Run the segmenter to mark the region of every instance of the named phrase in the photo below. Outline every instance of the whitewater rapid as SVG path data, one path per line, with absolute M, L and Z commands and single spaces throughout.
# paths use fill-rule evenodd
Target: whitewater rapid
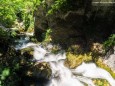
M 51 50 L 54 47 L 52 46 L 54 45 L 50 44 L 46 46 L 41 45 L 43 44 L 36 44 L 31 42 L 27 43 L 27 38 L 26 41 L 24 41 L 25 39 L 23 40 L 24 42 L 20 41 L 21 44 L 22 42 L 22 44 L 18 46 L 17 44 L 16 49 L 21 49 L 30 47 L 34 49 L 34 51 L 33 55 L 34 59 L 32 59 L 37 61 L 35 62 L 45 62 L 49 63 L 50 67 L 52 71 L 52 76 L 51 74 L 50 82 L 45 86 L 85 86 L 84 83 L 88 85 L 89 86 L 97 86 L 93 83 L 92 79 L 93 79 L 97 78 L 96 79 L 100 78 L 101 79 L 105 79 L 109 82 L 111 86 L 115 86 L 115 81 L 111 75 L 105 70 L 96 66 L 94 63 L 87 63 L 83 62 L 81 65 L 74 69 L 70 69 L 65 66 L 64 63 L 64 62 L 66 58 L 66 53 L 64 51 L 60 50 L 60 52 L 56 54 L 52 53 Z

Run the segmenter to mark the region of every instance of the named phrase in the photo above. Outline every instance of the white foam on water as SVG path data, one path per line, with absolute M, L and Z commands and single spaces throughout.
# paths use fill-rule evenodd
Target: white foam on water
M 93 63 L 85 63 L 83 62 L 82 64 L 75 69 L 71 71 L 75 74 L 83 74 L 81 75 L 87 77 L 92 78 L 96 78 L 105 79 L 109 82 L 111 86 L 115 86 L 115 81 L 110 74 L 110 73 L 103 69 L 98 67 Z
M 86 83 L 88 86 L 95 86 L 92 80 L 90 79 L 92 78 L 81 76 L 74 76 L 74 77 L 82 82 Z
M 47 51 L 40 46 L 36 47 L 34 47 L 34 51 L 33 55 L 35 59 L 36 60 L 40 60 L 44 59 L 45 55 L 47 52 Z
M 29 37 L 22 37 L 18 40 L 16 40 L 14 41 L 18 43 L 15 47 L 16 50 L 19 50 L 26 46 L 29 41 Z
M 46 49 L 50 49 L 54 46 L 50 44 L 48 48 L 47 45 L 45 49 L 42 45 L 35 44 L 33 43 L 29 43 L 23 46 L 23 48 L 26 48 L 32 46 L 32 47 L 34 50 L 33 56 L 35 60 L 39 62 L 39 61 L 44 62 L 44 61 L 49 63 L 52 71 L 52 76 L 50 82 L 45 86 L 85 86 L 84 83 L 88 84 L 88 86 L 95 86 L 92 81 L 93 78 L 98 78 L 105 79 L 109 82 L 111 86 L 115 86 L 115 81 L 109 73 L 105 70 L 98 67 L 93 63 L 84 63 L 84 61 L 81 65 L 74 69 L 70 69 L 65 66 L 64 63 L 64 62 L 66 58 L 66 53 L 62 51 L 61 53 L 61 50 L 58 54 L 54 54 L 49 50 Z M 80 75 L 82 76 L 77 76 Z
M 33 32 L 29 33 L 29 32 L 24 33 L 28 36 L 33 36 L 35 34 Z

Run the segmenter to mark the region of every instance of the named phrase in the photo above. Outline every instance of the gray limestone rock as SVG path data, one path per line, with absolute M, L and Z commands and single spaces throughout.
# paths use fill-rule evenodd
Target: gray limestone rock
M 114 49 L 114 53 L 110 55 L 107 59 L 104 60 L 104 63 L 107 65 L 115 72 L 115 46 L 112 48 Z

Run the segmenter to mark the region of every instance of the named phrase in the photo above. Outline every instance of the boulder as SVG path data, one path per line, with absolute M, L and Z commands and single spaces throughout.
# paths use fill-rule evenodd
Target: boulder
M 114 53 L 112 53 L 107 57 L 105 56 L 106 59 L 104 59 L 104 63 L 110 67 L 112 71 L 113 70 L 115 73 L 115 45 L 113 48 L 114 52 L 113 50 Z
M 51 76 L 51 72 L 52 74 L 50 67 L 47 63 L 43 62 L 41 63 L 37 62 L 29 66 L 23 66 L 18 72 L 18 74 L 21 78 L 21 82 L 23 85 L 24 86 L 32 86 L 30 85 L 34 86 L 38 85 L 43 86 L 45 86 L 43 85 L 48 83 Z
M 97 4 L 97 6 L 91 4 L 94 2 L 101 2 L 98 0 L 89 0 L 82 2 L 81 0 L 73 1 L 73 2 L 70 0 L 68 1 L 70 2 L 68 7 L 71 7 L 71 9 L 65 8 L 67 9 L 62 8 L 52 14 L 48 15 L 47 15 L 49 10 L 50 10 L 52 5 L 54 5 L 54 4 L 53 0 L 45 0 L 45 2 L 41 4 L 35 12 L 35 24 L 34 33 L 37 39 L 39 39 L 39 41 L 43 41 L 43 40 L 48 29 L 50 28 L 52 32 L 51 32 L 50 36 L 53 43 L 56 43 L 62 45 L 62 47 L 67 48 L 73 45 L 80 45 L 81 47 L 82 48 L 87 51 L 90 50 L 90 46 L 88 45 L 93 45 L 91 44 L 97 42 L 101 43 L 110 35 L 115 26 L 114 23 L 115 19 L 114 16 L 115 12 L 111 5 L 111 7 L 110 7 L 107 5 L 101 7 L 101 6 Z M 112 28 L 109 27 L 113 26 L 112 27 Z M 104 0 L 100 0 L 102 1 Z

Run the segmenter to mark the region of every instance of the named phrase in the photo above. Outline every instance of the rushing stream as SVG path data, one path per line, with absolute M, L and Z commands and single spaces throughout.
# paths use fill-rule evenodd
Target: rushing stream
M 87 86 L 84 84 L 87 84 L 89 86 L 97 86 L 93 83 L 92 79 L 97 78 L 105 79 L 109 82 L 111 86 L 115 86 L 115 81 L 109 73 L 105 70 L 98 67 L 93 63 L 84 63 L 84 62 L 79 66 L 75 69 L 70 69 L 65 66 L 64 67 L 64 62 L 66 58 L 66 53 L 63 51 L 61 51 L 56 54 L 51 53 L 51 48 L 52 50 L 53 45 L 50 44 L 45 47 L 40 44 L 36 44 L 31 42 L 27 42 L 28 40 L 28 38 L 24 38 L 26 39 L 22 39 L 18 42 L 21 43 L 16 46 L 16 49 L 21 49 L 30 47 L 34 49 L 34 51 L 33 55 L 34 59 L 32 60 L 36 60 L 38 62 L 46 62 L 50 64 L 50 67 L 52 71 L 52 76 L 51 74 L 50 82 L 44 86 Z

